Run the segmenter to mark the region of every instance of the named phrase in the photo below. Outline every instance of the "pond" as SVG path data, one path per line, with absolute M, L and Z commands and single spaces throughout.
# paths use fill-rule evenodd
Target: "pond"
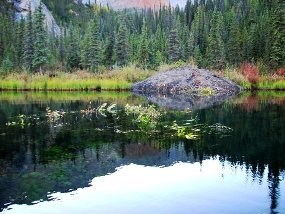
M 251 94 L 244 93 L 223 103 L 197 110 L 176 110 L 154 105 L 144 98 L 127 93 L 89 93 L 0 93 L 0 212 L 7 213 L 219 213 L 285 213 L 285 94 L 276 92 Z

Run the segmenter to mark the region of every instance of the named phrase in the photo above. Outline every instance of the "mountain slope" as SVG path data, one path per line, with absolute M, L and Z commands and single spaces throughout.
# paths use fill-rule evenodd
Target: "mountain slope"
M 133 8 L 158 8 L 161 6 L 168 6 L 169 4 L 173 6 L 174 7 L 177 5 L 181 6 L 179 7 L 184 7 L 186 3 L 187 0 L 97 0 L 96 2 L 101 4 L 103 5 L 107 5 L 107 4 L 111 7 L 115 9 Z M 95 3 L 95 0 L 76 0 L 78 1 L 82 1 L 82 3 L 88 3 L 90 2 L 91 4 Z

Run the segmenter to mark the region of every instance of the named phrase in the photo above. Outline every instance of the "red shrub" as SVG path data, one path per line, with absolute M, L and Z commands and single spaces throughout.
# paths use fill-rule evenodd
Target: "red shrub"
M 256 84 L 258 82 L 259 76 L 259 69 L 256 65 L 249 63 L 244 63 L 240 66 L 242 67 L 240 69 L 242 73 L 246 78 L 247 76 L 248 81 L 253 84 Z
M 276 75 L 285 77 L 285 67 L 278 69 L 275 74 Z

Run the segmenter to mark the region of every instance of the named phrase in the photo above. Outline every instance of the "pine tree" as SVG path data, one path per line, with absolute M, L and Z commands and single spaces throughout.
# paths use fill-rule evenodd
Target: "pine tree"
M 79 48 L 79 41 L 75 38 L 74 33 L 72 30 L 70 33 L 69 39 L 66 56 L 66 60 L 67 68 L 68 70 L 76 68 L 79 68 L 80 63 Z
M 186 31 L 185 34 L 184 50 L 183 56 L 185 61 L 187 61 L 191 58 L 189 57 L 193 57 L 194 53 L 194 37 L 192 32 L 190 32 Z
M 99 32 L 99 27 L 98 22 L 96 18 L 95 17 L 92 21 L 91 19 L 91 23 L 89 27 L 88 36 L 89 37 L 88 42 L 88 58 L 87 60 L 89 68 L 93 71 L 97 71 L 100 63 L 101 63 L 101 52 L 100 54 L 101 46 Z
M 24 68 L 30 71 L 32 70 L 34 53 L 34 37 L 33 24 L 31 7 L 29 4 L 29 10 L 25 25 L 24 44 Z
M 198 67 L 202 67 L 203 65 L 203 60 L 201 52 L 199 46 L 196 46 L 194 50 L 194 58 L 196 62 Z
M 206 54 L 209 67 L 214 68 L 220 69 L 224 67 L 225 63 L 225 50 L 223 38 L 222 34 L 223 32 L 223 21 L 222 16 L 220 12 L 214 11 L 212 19 L 210 33 L 208 39 L 208 45 Z
M 242 58 L 242 52 L 239 35 L 240 35 L 239 26 L 238 22 L 233 10 L 231 12 L 229 28 L 229 38 L 227 42 L 227 52 L 226 57 L 227 55 L 227 60 L 231 65 L 235 65 L 236 66 L 242 61 L 241 56 Z
M 281 67 L 285 65 L 285 53 L 284 49 L 285 45 L 285 4 L 284 0 L 276 0 L 273 7 L 271 17 L 272 15 L 272 40 L 273 42 L 271 51 L 270 62 L 272 67 L 275 68 Z
M 106 45 L 104 51 L 104 65 L 110 68 L 111 68 L 111 66 L 115 64 L 115 34 L 112 32 L 107 39 Z
M 40 74 L 42 71 L 42 66 L 46 65 L 48 62 L 47 33 L 44 27 L 44 15 L 42 11 L 42 5 L 40 4 L 39 8 L 35 11 L 34 20 L 34 46 L 34 50 L 32 63 L 32 67 L 35 71 L 39 69 Z
M 99 32 L 99 27 L 97 19 L 97 17 L 95 17 L 89 22 L 86 34 L 85 35 L 82 47 L 82 51 L 81 58 L 82 58 L 81 62 L 84 68 L 85 68 L 89 69 L 93 71 L 97 71 L 102 59 L 101 60 L 101 55 L 100 50 L 101 52 L 101 46 Z
M 145 21 L 144 22 L 142 28 L 142 32 L 140 42 L 138 57 L 138 60 L 141 65 L 144 69 L 146 69 L 149 63 L 150 51 L 149 43 L 148 38 L 148 29 L 147 29 Z
M 123 20 L 119 28 L 118 35 L 116 51 L 116 59 L 119 66 L 123 66 L 128 64 L 128 45 L 127 30 L 126 25 Z
M 15 50 L 15 57 L 16 61 L 15 63 L 18 68 L 22 66 L 23 62 L 24 52 L 24 36 L 25 24 L 25 20 L 23 19 L 21 19 L 19 23 L 17 23 L 16 33 Z
M 170 63 L 173 63 L 179 61 L 181 59 L 180 48 L 179 38 L 177 29 L 174 29 L 170 31 L 168 43 L 168 59 Z
M 61 32 L 59 40 L 59 45 L 58 50 L 59 54 L 58 52 L 60 63 L 61 61 L 61 65 L 62 67 L 64 66 L 65 58 L 66 53 L 64 43 L 64 32 L 62 29 Z

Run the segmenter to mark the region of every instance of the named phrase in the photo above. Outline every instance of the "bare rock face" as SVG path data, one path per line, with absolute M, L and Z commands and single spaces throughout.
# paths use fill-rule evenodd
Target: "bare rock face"
M 9 2 L 13 3 L 14 6 L 16 10 L 16 19 L 21 19 L 21 17 L 26 17 L 28 14 L 29 9 L 29 5 L 31 5 L 31 9 L 33 13 L 40 5 L 40 0 L 9 0 Z M 45 16 L 45 21 L 47 28 L 50 33 L 54 33 L 56 35 L 60 35 L 60 28 L 57 24 L 53 16 L 46 6 L 46 5 L 42 3 L 42 7 L 43 13 Z
M 241 89 L 238 85 L 224 78 L 217 76 L 208 70 L 193 68 L 188 66 L 183 68 L 169 70 L 169 71 L 160 73 L 141 82 L 134 84 L 132 89 L 134 93 L 146 96 L 149 100 L 162 106 L 174 109 L 198 109 L 203 108 L 220 103 L 233 96 L 237 95 Z

